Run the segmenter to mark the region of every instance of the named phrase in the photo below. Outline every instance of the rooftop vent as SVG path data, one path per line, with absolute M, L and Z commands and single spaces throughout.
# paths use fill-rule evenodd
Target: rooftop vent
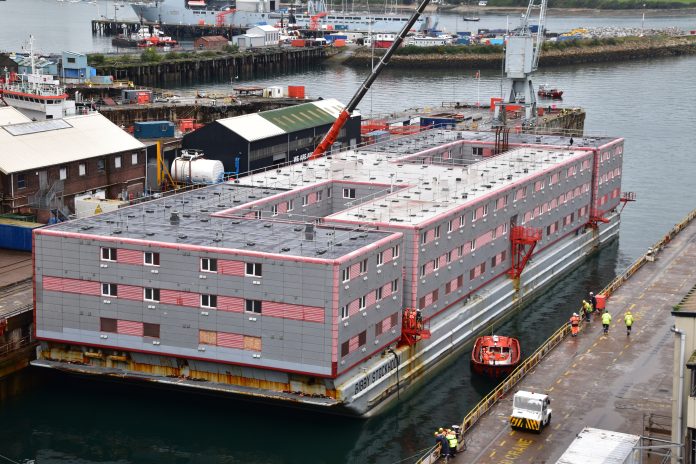
M 170 224 L 173 225 L 179 225 L 180 221 L 178 211 L 175 210 L 171 212 L 170 219 Z
M 254 247 L 256 245 L 255 242 L 251 241 L 247 242 L 246 241 L 246 245 L 250 247 Z

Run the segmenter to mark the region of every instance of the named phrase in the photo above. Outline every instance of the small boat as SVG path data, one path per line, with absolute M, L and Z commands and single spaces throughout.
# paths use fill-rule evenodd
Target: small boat
M 541 85 L 538 90 L 538 96 L 546 98 L 557 99 L 562 99 L 563 91 L 556 88 L 552 88 L 545 85 Z
M 476 16 L 468 17 L 464 16 L 463 19 L 465 21 L 470 21 L 474 22 L 476 21 L 480 21 L 480 17 Z
M 476 338 L 472 352 L 471 364 L 474 372 L 494 378 L 504 377 L 511 373 L 519 364 L 521 357 L 521 351 L 519 342 L 516 338 L 494 335 Z

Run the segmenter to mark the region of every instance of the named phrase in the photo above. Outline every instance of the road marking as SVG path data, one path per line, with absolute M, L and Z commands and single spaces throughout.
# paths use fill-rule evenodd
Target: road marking
M 569 370 L 567 371 L 562 375 L 567 376 L 571 374 L 571 371 Z
M 638 297 L 638 299 L 642 299 L 644 297 L 644 293 L 641 293 Z
M 625 352 L 623 350 L 619 352 L 619 356 L 620 356 Z
M 509 436 L 511 436 L 515 435 L 516 432 L 513 430 L 511 430 L 509 434 Z
M 594 348 L 596 346 L 598 342 L 595 342 L 593 345 Z
M 629 347 L 629 344 L 628 343 L 624 345 L 624 349 Z
M 542 449 L 544 445 L 542 444 L 538 444 L 540 445 L 536 448 L 539 450 L 540 450 Z
M 574 363 L 572 366 L 572 368 L 576 368 L 577 364 L 578 363 Z
M 493 458 L 495 456 L 496 452 L 495 449 L 494 452 L 493 450 L 489 456 L 491 458 Z
M 554 430 L 558 430 L 559 429 L 561 424 L 557 424 L 554 426 Z
M 612 363 L 615 363 L 617 360 L 617 358 L 614 358 L 612 361 Z
M 503 447 L 506 442 L 506 440 L 502 440 L 499 444 L 498 446 Z
M 563 379 L 559 378 L 556 383 L 557 384 L 559 384 L 562 380 Z
M 564 419 L 567 419 L 569 417 L 570 413 L 566 413 L 564 416 Z
M 552 387 L 548 388 L 546 391 L 550 392 L 554 390 L 554 389 L 553 385 Z
M 592 349 L 591 348 L 587 348 L 589 349 L 585 352 L 587 353 L 590 353 Z
M 636 304 L 634 303 L 629 307 L 629 311 L 633 309 L 634 307 L 635 309 Z

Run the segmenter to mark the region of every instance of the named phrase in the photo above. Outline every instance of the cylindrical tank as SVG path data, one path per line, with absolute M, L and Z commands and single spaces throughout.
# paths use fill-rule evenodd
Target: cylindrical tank
M 224 167 L 222 162 L 218 160 L 210 160 L 197 156 L 183 155 L 174 159 L 172 163 L 170 172 L 173 178 L 176 182 L 195 183 L 218 183 L 222 181 L 224 176 Z

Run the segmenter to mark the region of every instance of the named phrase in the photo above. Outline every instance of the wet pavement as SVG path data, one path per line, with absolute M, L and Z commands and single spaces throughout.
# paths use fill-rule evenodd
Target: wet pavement
M 568 337 L 490 411 L 475 426 L 464 438 L 468 449 L 449 462 L 473 463 L 536 463 L 555 462 L 585 426 L 645 436 L 646 415 L 671 416 L 673 351 L 674 335 L 669 331 L 673 323 L 670 311 L 696 283 L 696 222 L 692 222 L 665 247 L 655 262 L 647 263 L 614 293 L 606 305 L 613 318 L 608 335 L 603 335 L 601 321 L 585 322 L 577 338 Z M 539 434 L 511 430 L 509 424 L 513 393 L 519 389 L 549 394 L 551 398 L 552 422 Z M 633 334 L 627 336 L 623 318 L 627 309 L 634 314 Z M 568 317 L 580 302 L 571 302 Z M 669 436 L 655 434 L 657 438 L 669 440 Z

